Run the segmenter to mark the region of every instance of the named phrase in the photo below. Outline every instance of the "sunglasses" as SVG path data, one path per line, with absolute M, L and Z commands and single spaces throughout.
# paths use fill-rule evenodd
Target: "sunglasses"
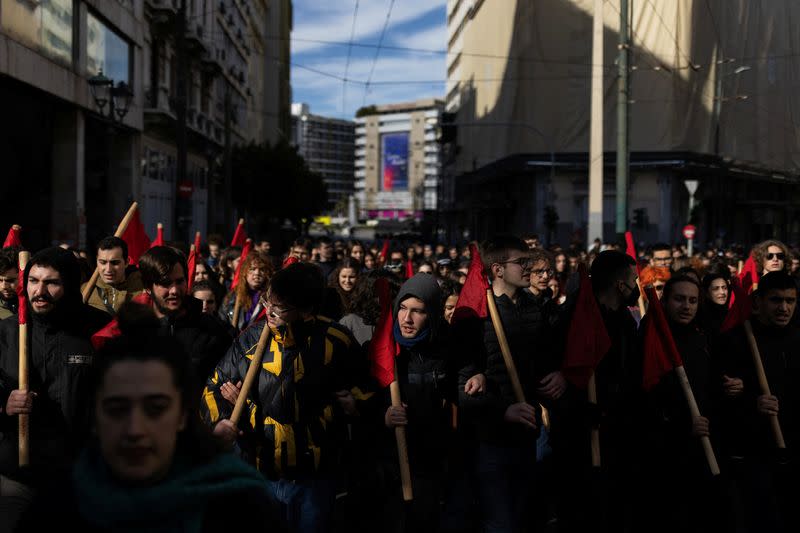
M 780 252 L 782 253 L 767 253 L 766 256 L 767 260 L 773 260 L 771 259 L 776 258 L 779 260 L 783 261 L 785 258 L 785 253 Z

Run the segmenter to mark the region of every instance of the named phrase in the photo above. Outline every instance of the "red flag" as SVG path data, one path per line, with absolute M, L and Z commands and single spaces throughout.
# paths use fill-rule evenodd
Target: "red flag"
M 247 239 L 247 235 L 244 228 L 244 219 L 240 219 L 235 231 L 231 244 L 232 247 L 238 246 L 243 247 L 245 244 Z
M 233 280 L 231 286 L 231 290 L 235 289 L 237 285 L 240 278 L 240 272 L 243 264 L 247 256 L 250 252 L 252 248 L 252 242 L 250 238 L 246 239 L 246 240 L 240 256 L 240 260 L 234 275 Z
M 151 243 L 150 247 L 160 246 L 164 246 L 163 227 L 162 223 L 158 223 L 157 228 L 157 234 L 155 240 Z
M 625 234 L 626 246 L 626 254 L 632 258 L 636 262 L 637 274 L 641 274 L 641 267 L 637 255 L 633 238 L 632 232 L 626 230 Z
M 564 376 L 571 382 L 581 388 L 585 388 L 594 370 L 611 347 L 611 342 L 599 309 L 585 265 L 581 264 L 579 268 L 580 286 L 574 310 L 568 331 L 563 368 Z
M 658 384 L 661 378 L 678 366 L 683 366 L 682 359 L 677 349 L 661 305 L 653 288 L 648 286 L 645 290 L 647 294 L 650 305 L 648 312 L 643 319 L 644 339 L 643 376 L 643 388 L 648 391 Z
M 21 248 L 22 244 L 20 236 L 21 226 L 14 224 L 10 229 L 4 242 L 3 248 L 12 247 L 17 247 Z
M 281 266 L 282 269 L 296 263 L 299 263 L 301 261 L 296 257 L 291 255 L 287 257 L 286 257 Z
M 488 316 L 487 299 L 487 291 L 489 287 L 488 281 L 477 245 L 470 242 L 470 255 L 471 259 L 466 280 L 457 301 L 452 320 L 453 324 L 462 319 L 471 317 L 476 318 L 485 318 Z
M 187 262 L 187 287 L 188 291 L 191 291 L 194 282 L 195 272 L 197 260 L 197 251 L 196 247 L 192 244 L 190 251 Z
M 413 262 L 409 259 L 408 259 L 405 264 L 405 279 L 409 279 L 414 276 L 414 267 Z
M 757 286 L 759 279 L 759 270 L 753 257 L 752 253 L 745 262 L 739 277 L 744 294 L 750 294 Z
M 198 230 L 195 235 L 194 245 L 195 247 L 195 251 L 198 257 L 202 257 L 201 250 L 201 234 Z
M 378 261 L 380 265 L 385 264 L 389 253 L 390 243 L 389 239 L 385 239 L 382 248 L 380 252 Z
M 113 338 L 118 336 L 122 333 L 119 326 L 117 317 L 114 317 L 108 324 L 92 335 L 91 342 L 96 351 L 104 346 L 106 342 Z M 152 300 L 149 294 L 145 293 L 141 293 L 133 298 L 132 301 L 136 303 L 148 306 L 152 305 Z
M 24 270 L 19 269 L 18 279 L 16 289 L 18 301 L 18 323 L 21 325 L 27 323 L 29 310 L 27 304 L 27 297 L 24 280 Z
M 368 348 L 368 356 L 371 363 L 371 372 L 382 388 L 394 381 L 394 359 L 399 351 L 393 335 L 393 320 L 392 305 L 388 281 L 384 278 L 380 278 L 375 281 L 375 290 L 378 295 L 381 310 L 381 314 Z
M 129 264 L 138 264 L 139 259 L 151 246 L 151 242 L 145 231 L 144 227 L 140 219 L 139 210 L 135 210 L 125 231 L 120 237 L 127 243 L 128 248 Z
M 741 282 L 738 278 L 734 278 L 731 283 L 730 287 L 732 292 L 728 311 L 720 328 L 720 333 L 728 331 L 742 324 L 751 317 L 752 309 L 751 301 L 750 297 L 741 286 Z

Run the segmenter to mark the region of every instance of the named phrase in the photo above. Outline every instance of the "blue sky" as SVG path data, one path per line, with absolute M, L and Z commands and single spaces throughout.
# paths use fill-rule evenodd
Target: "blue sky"
M 445 54 L 411 52 L 377 47 L 392 0 L 359 0 L 354 27 L 353 17 L 356 0 L 294 0 L 294 29 L 292 33 L 292 101 L 309 103 L 313 114 L 351 119 L 361 105 L 380 104 L 444 96 L 446 71 Z M 395 0 L 381 46 L 444 51 L 446 47 L 446 0 Z M 348 43 L 353 32 L 353 43 L 368 46 L 351 46 L 348 65 Z M 372 83 L 367 90 L 365 84 L 372 70 Z M 346 70 L 350 83 L 342 82 Z M 424 79 L 426 83 L 406 83 Z M 312 41 L 336 42 L 340 45 Z

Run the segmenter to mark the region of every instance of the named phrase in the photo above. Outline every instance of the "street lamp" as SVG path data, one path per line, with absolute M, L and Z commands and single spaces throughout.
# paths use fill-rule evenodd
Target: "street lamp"
M 94 101 L 100 110 L 100 115 L 105 115 L 113 122 L 121 122 L 128 111 L 133 97 L 133 92 L 130 88 L 124 81 L 120 81 L 115 85 L 113 80 L 105 76 L 101 70 L 97 75 L 91 77 L 88 81 Z M 107 104 L 110 106 L 107 115 L 104 111 Z

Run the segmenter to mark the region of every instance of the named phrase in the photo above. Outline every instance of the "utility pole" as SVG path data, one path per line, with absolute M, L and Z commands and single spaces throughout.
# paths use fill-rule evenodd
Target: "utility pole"
M 629 105 L 629 70 L 628 66 L 629 54 L 628 0 L 620 0 L 620 18 L 619 41 L 618 72 L 617 132 L 616 197 L 616 227 L 617 241 L 624 242 L 624 234 L 628 228 L 628 199 L 629 165 L 628 109 Z
M 603 18 L 603 0 L 594 0 L 592 55 L 591 109 L 590 130 L 589 207 L 588 229 L 586 237 L 588 246 L 596 238 L 603 239 L 603 72 L 603 33 L 604 29 Z
M 176 130 L 176 147 L 177 151 L 176 166 L 176 187 L 186 181 L 187 173 L 187 150 L 188 152 L 186 113 L 188 95 L 187 90 L 187 48 L 186 44 L 187 0 L 181 0 L 175 26 L 176 74 L 176 86 L 177 94 L 175 98 Z M 179 231 L 178 218 L 178 209 L 175 209 L 173 227 Z M 183 238 L 187 235 L 173 235 L 173 238 Z

